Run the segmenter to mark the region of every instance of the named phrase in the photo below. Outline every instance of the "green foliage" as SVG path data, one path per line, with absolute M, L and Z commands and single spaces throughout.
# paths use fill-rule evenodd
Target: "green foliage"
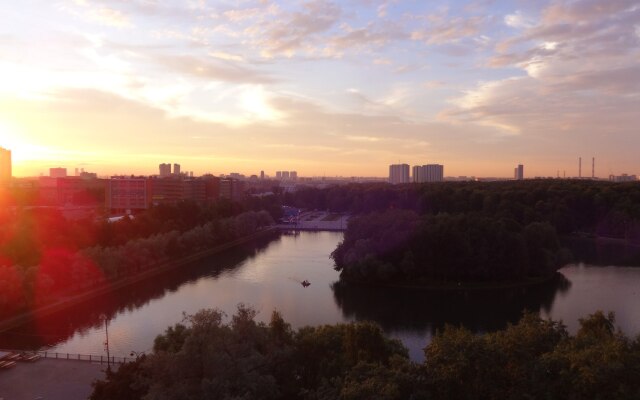
M 146 372 L 143 367 L 145 360 L 144 354 L 136 360 L 122 365 L 117 370 L 107 369 L 105 380 L 98 380 L 93 383 L 93 392 L 89 400 L 111 400 L 115 399 L 122 400 L 135 400 L 140 399 L 147 393 L 149 388 L 146 384 Z
M 409 361 L 404 348 L 397 341 L 389 340 L 376 325 L 367 322 L 309 327 L 293 331 L 276 311 L 268 324 L 255 322 L 256 311 L 240 304 L 236 314 L 225 324 L 226 316 L 218 310 L 204 310 L 186 318 L 187 325 L 168 329 L 155 343 L 174 343 L 167 348 L 157 347 L 153 354 L 122 367 L 94 385 L 93 400 L 114 398 L 131 399 L 296 399 L 319 400 L 340 399 L 349 400 L 380 399 L 389 400 L 414 399 L 565 399 L 576 400 L 599 399 L 640 399 L 640 338 L 632 341 L 614 329 L 614 316 L 598 312 L 580 321 L 581 329 L 572 337 L 561 323 L 543 319 L 532 313 L 525 313 L 518 323 L 498 332 L 475 335 L 466 329 L 449 326 L 437 333 L 425 350 L 425 361 L 421 365 Z
M 547 223 L 534 222 L 524 227 L 510 219 L 486 217 L 480 214 L 444 214 L 420 216 L 414 212 L 405 210 L 389 210 L 382 213 L 374 213 L 356 217 L 350 223 L 343 241 L 332 254 L 336 264 L 336 269 L 341 271 L 341 278 L 348 281 L 369 282 L 468 281 L 486 281 L 519 280 L 532 277 L 548 277 L 562 266 L 562 255 L 556 231 Z
M 409 390 L 409 380 L 406 376 L 411 367 L 406 350 L 398 341 L 387 339 L 377 325 L 369 323 L 345 324 L 313 328 L 307 327 L 294 333 L 278 312 L 274 312 L 268 324 L 256 322 L 256 311 L 241 304 L 227 324 L 225 314 L 217 310 L 203 310 L 185 318 L 186 325 L 180 324 L 170 328 L 156 339 L 153 353 L 139 366 L 142 370 L 130 375 L 125 372 L 108 374 L 106 380 L 95 384 L 94 400 L 127 388 L 145 388 L 144 396 L 133 390 L 123 394 L 121 398 L 183 399 L 213 398 L 218 399 L 307 399 L 335 398 L 329 393 L 339 394 L 344 383 L 345 398 L 362 398 L 362 393 L 368 393 L 372 387 L 377 387 L 375 376 L 387 377 L 387 382 L 384 386 L 390 400 Z M 358 387 L 360 375 L 371 375 L 366 370 L 370 366 L 378 368 L 367 386 Z M 121 371 L 133 371 L 129 364 L 124 364 Z M 395 375 L 403 377 L 401 384 L 395 382 Z M 388 368 L 395 372 L 387 373 Z
M 95 245 L 78 249 L 71 239 L 73 235 L 65 233 L 60 240 L 51 231 L 50 225 L 65 226 L 65 221 L 45 213 L 46 218 L 38 218 L 39 224 L 29 222 L 20 229 L 28 233 L 8 241 L 7 246 L 15 246 L 11 258 L 2 258 L 2 244 L 0 241 L 0 290 L 0 319 L 54 301 L 59 298 L 91 289 L 109 282 L 135 275 L 176 259 L 246 236 L 272 224 L 274 219 L 265 211 L 250 211 L 234 216 L 222 218 L 210 209 L 197 208 L 189 213 L 190 204 L 172 206 L 159 206 L 133 220 L 127 218 L 108 228 L 100 227 L 107 230 L 115 242 L 120 242 L 115 237 L 125 232 L 124 237 L 132 238 L 120 245 L 108 246 Z M 38 264 L 24 267 L 14 263 L 25 246 L 30 247 Z M 31 230 L 42 230 L 53 237 L 46 247 L 38 246 L 30 241 L 37 235 Z M 206 210 L 212 213 L 208 219 L 198 224 L 196 220 L 204 215 Z M 182 216 L 188 221 L 176 225 L 171 221 Z M 158 232 L 139 238 L 147 229 Z M 169 226 L 181 229 L 164 231 Z M 24 246 L 16 243 L 26 241 Z M 3 233 L 0 226 L 0 240 Z M 162 227 L 162 218 L 166 218 Z M 190 229 L 179 230 L 186 227 Z
M 533 222 L 548 222 L 562 235 L 578 231 L 592 233 L 599 236 L 622 238 L 640 242 L 640 186 L 636 183 L 615 183 L 598 181 L 541 179 L 536 180 L 501 182 L 451 182 L 420 184 L 394 185 L 380 183 L 343 185 L 325 189 L 304 188 L 294 193 L 288 193 L 284 199 L 285 204 L 312 209 L 329 209 L 333 211 L 350 212 L 358 215 L 395 209 L 411 210 L 421 215 L 480 213 L 485 216 L 515 220 L 524 227 Z

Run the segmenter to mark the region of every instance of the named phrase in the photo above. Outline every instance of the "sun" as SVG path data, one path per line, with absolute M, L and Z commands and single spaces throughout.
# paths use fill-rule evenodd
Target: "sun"
M 0 120 L 0 147 L 14 151 L 24 147 L 24 143 L 22 139 L 18 129 L 14 126 L 5 121 Z
M 11 151 L 12 153 L 12 159 L 14 163 L 26 162 L 40 159 L 49 154 L 50 150 L 45 147 L 33 144 L 29 141 L 28 136 L 23 129 L 17 125 L 5 120 L 0 119 L 0 146 Z

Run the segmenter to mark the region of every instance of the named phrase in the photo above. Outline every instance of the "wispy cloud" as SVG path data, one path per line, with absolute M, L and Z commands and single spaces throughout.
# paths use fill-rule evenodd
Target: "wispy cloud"
M 17 2 L 6 8 L 0 35 L 0 122 L 32 127 L 19 132 L 52 147 L 49 138 L 67 130 L 73 152 L 94 144 L 83 134 L 97 127 L 96 136 L 122 131 L 122 139 L 130 138 L 132 148 L 150 146 L 148 154 L 182 153 L 205 158 L 211 154 L 222 160 L 257 160 L 270 166 L 267 156 L 299 163 L 317 172 L 332 162 L 344 169 L 376 168 L 403 157 L 409 162 L 423 163 L 425 157 L 436 158 L 454 167 L 465 159 L 493 165 L 514 154 L 556 158 L 573 145 L 613 153 L 619 141 L 627 158 L 640 143 L 632 128 L 640 125 L 640 67 L 640 8 L 635 0 L 550 0 L 543 2 L 510 2 L 503 0 L 404 2 L 393 0 L 304 0 L 298 1 L 248 0 L 236 1 L 62 0 L 58 2 Z M 148 132 L 158 132 L 159 141 L 151 143 Z M 32 121 L 43 119 L 41 127 Z

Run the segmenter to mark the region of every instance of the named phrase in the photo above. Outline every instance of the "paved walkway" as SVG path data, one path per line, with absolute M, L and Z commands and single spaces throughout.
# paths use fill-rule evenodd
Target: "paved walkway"
M 84 361 L 45 359 L 41 359 L 33 363 L 18 362 L 12 369 L 0 370 L 0 400 L 32 400 L 36 399 L 49 400 L 74 400 L 87 399 L 92 392 L 91 383 L 97 379 L 104 378 L 104 371 L 107 366 Z

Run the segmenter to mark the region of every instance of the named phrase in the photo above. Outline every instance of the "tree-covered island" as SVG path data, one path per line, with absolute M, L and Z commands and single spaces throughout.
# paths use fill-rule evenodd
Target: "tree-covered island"
M 355 217 L 350 223 L 343 240 L 332 254 L 341 279 L 349 282 L 417 284 L 429 284 L 483 282 L 523 282 L 551 277 L 569 258 L 567 251 L 561 248 L 556 231 L 548 222 L 532 222 L 524 226 L 515 220 L 504 218 L 492 218 L 474 213 L 456 214 L 420 215 L 413 211 L 395 209 Z

